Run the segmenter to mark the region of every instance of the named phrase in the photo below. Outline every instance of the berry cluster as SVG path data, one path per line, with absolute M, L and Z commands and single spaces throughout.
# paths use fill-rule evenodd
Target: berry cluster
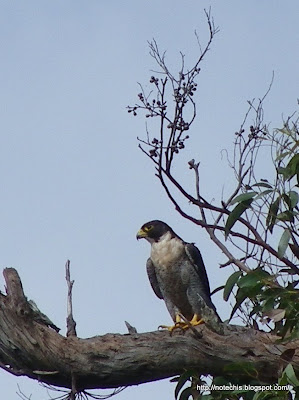
M 184 138 L 178 139 L 172 144 L 171 148 L 175 154 L 179 153 L 179 149 L 180 150 L 185 148 L 185 143 L 184 145 L 185 140 L 189 139 L 189 137 L 187 134 Z M 154 147 L 150 150 L 149 151 L 149 155 L 152 157 L 156 157 L 159 155 L 159 151 L 161 148 L 161 141 L 160 141 L 156 138 L 154 138 L 151 142 L 151 146 Z
M 128 106 L 128 112 L 135 116 L 139 110 L 145 111 L 145 118 L 159 117 L 166 122 L 165 126 L 170 131 L 166 144 L 162 136 L 160 141 L 155 136 L 151 141 L 148 137 L 146 141 L 140 141 L 149 146 L 148 155 L 153 158 L 161 155 L 162 150 L 168 151 L 171 160 L 173 154 L 178 154 L 180 150 L 185 149 L 185 140 L 190 137 L 187 135 L 182 137 L 183 132 L 189 130 L 192 122 L 185 121 L 184 116 L 184 108 L 188 101 L 193 101 L 191 98 L 197 89 L 197 84 L 192 80 L 188 74 L 180 73 L 178 81 L 168 76 L 164 79 L 159 79 L 152 75 L 149 80 L 150 84 L 154 85 L 155 98 L 152 98 L 152 91 L 146 96 L 141 86 L 142 91 L 137 94 L 139 102 L 133 106 Z M 164 99 L 165 97 L 166 86 L 169 79 L 172 81 L 173 92 L 172 92 L 175 105 L 173 119 L 166 113 L 169 105 Z

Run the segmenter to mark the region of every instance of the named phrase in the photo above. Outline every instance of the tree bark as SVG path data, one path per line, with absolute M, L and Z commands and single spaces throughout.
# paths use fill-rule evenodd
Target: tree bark
M 116 334 L 108 334 L 85 339 L 81 339 L 73 336 L 65 337 L 56 332 L 55 325 L 40 317 L 25 297 L 20 279 L 15 269 L 7 268 L 4 272 L 7 294 L 0 293 L 0 367 L 16 375 L 23 375 L 52 385 L 74 389 L 74 381 L 77 391 L 94 388 L 113 388 L 138 384 L 157 380 L 181 374 L 184 370 L 195 369 L 200 374 L 230 377 L 237 376 L 239 381 L 247 382 L 253 378 L 265 383 L 275 382 L 286 365 L 291 362 L 296 372 L 299 373 L 299 340 L 283 344 L 278 342 L 279 338 L 273 335 L 248 328 L 228 326 L 221 335 L 208 329 L 205 325 L 198 326 L 195 331 L 190 329 L 185 332 L 177 329 L 172 335 L 167 331 L 158 331 L 146 333 Z

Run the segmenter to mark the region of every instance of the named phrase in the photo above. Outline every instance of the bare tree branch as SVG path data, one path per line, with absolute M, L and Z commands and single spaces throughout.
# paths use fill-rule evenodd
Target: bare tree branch
M 68 288 L 67 305 L 67 336 L 77 336 L 76 329 L 76 323 L 73 317 L 72 296 L 72 291 L 74 282 L 70 277 L 70 260 L 67 260 L 66 265 L 65 263 L 66 273 L 66 279 Z

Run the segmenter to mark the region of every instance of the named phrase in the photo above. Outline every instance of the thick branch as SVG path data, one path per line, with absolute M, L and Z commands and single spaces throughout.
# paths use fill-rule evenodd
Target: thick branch
M 225 333 L 221 335 L 211 331 L 205 326 L 197 328 L 200 336 L 191 331 L 185 332 L 177 331 L 171 336 L 168 331 L 160 331 L 138 334 L 108 334 L 87 339 L 82 339 L 75 337 L 64 337 L 46 325 L 33 319 L 29 303 L 24 295 L 19 277 L 15 269 L 9 268 L 4 271 L 7 288 L 7 295 L 0 294 L 0 367 L 17 375 L 24 375 L 53 385 L 71 388 L 75 386 L 77 391 L 89 388 L 110 388 L 138 384 L 170 377 L 181 373 L 186 369 L 195 369 L 201 374 L 220 375 L 230 377 L 229 366 L 240 364 L 238 377 L 245 382 L 254 377 L 263 382 L 274 382 L 288 362 L 292 362 L 295 370 L 299 369 L 298 341 L 285 344 L 277 344 L 277 337 L 266 333 L 246 328 L 229 326 L 224 329 Z M 251 366 L 249 377 L 248 373 L 248 362 Z

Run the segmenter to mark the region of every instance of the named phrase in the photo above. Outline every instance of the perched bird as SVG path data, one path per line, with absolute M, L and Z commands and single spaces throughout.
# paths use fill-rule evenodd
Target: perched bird
M 158 220 L 154 220 L 144 224 L 137 233 L 137 239 L 145 238 L 151 245 L 151 254 L 146 264 L 147 272 L 151 285 L 155 293 L 159 298 L 164 300 L 167 308 L 175 324 L 171 327 L 161 326 L 172 331 L 177 328 L 187 328 L 205 322 L 213 327 L 221 322 L 211 298 L 209 283 L 201 254 L 197 247 L 193 244 L 184 242 L 166 223 Z M 182 320 L 182 315 L 189 323 Z

